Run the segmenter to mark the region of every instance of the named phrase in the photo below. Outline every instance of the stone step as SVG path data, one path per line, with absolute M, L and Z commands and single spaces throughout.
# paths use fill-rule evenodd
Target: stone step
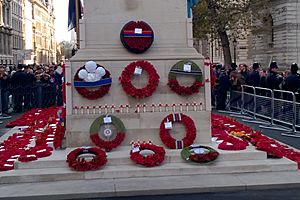
M 22 169 L 9 171 L 0 173 L 0 184 L 22 183 L 31 182 L 57 181 L 68 180 L 93 179 L 127 178 L 142 177 L 177 176 L 207 174 L 220 174 L 243 173 L 251 173 L 255 172 L 259 173 L 263 172 L 292 171 L 297 171 L 297 164 L 284 158 L 282 159 L 253 160 L 233 161 L 217 161 L 205 164 L 187 163 L 165 163 L 161 166 L 152 168 L 148 168 L 132 164 L 130 165 L 111 165 L 109 164 L 101 170 L 85 172 L 79 172 L 73 171 L 68 168 L 56 168 L 34 169 Z
M 25 163 L 20 162 L 16 162 L 15 169 L 31 169 L 54 168 L 60 168 L 67 167 L 66 158 L 68 153 L 74 149 L 69 148 L 65 150 L 60 150 L 54 151 L 50 157 L 42 158 L 36 161 Z M 209 145 L 217 150 L 220 154 L 217 161 L 224 161 L 249 160 L 250 157 L 252 161 L 253 160 L 262 160 L 266 159 L 266 153 L 261 151 L 257 151 L 253 146 L 249 146 L 246 150 L 240 151 L 228 151 L 218 150 L 216 145 Z M 130 165 L 132 162 L 129 157 L 130 147 L 128 146 L 121 146 L 114 151 L 107 153 L 108 159 L 108 164 L 112 166 L 115 165 Z M 164 163 L 182 163 L 187 162 L 182 159 L 180 154 L 181 150 L 174 150 L 166 149 L 166 157 Z
M 125 179 L 106 179 L 84 180 L 75 180 L 50 182 L 28 183 L 1 185 L 0 190 L 0 199 L 6 200 L 10 199 L 19 200 L 28 199 L 32 200 L 49 199 L 78 199 L 115 197 L 134 196 L 178 194 L 204 193 L 229 192 L 252 190 L 280 189 L 285 188 L 300 188 L 300 172 L 264 172 L 262 173 L 228 174 L 211 174 L 188 176 L 158 177 L 131 178 Z

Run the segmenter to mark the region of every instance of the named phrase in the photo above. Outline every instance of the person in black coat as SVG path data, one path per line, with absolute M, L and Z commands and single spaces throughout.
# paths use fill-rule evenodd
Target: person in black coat
M 26 92 L 28 92 L 27 87 L 30 86 L 30 83 L 28 75 L 23 71 L 24 66 L 21 64 L 18 65 L 18 70 L 13 74 L 11 78 L 12 92 L 14 104 L 14 113 L 15 111 L 17 113 L 22 112 L 22 104 L 25 97 Z M 30 102 L 25 101 L 24 104 L 25 109 L 29 106 L 28 103 Z
M 300 77 L 298 73 L 297 74 L 298 69 L 298 65 L 295 63 L 294 62 L 291 66 L 290 74 L 286 77 L 282 86 L 283 88 L 281 89 L 289 91 L 296 93 L 297 91 L 300 87 Z M 292 96 L 291 95 L 287 95 L 287 99 L 289 100 L 293 100 Z
M 248 77 L 248 83 L 250 86 L 259 87 L 260 81 L 260 77 L 259 70 L 260 66 L 259 63 L 255 62 L 252 66 L 252 71 L 250 73 Z
M 6 74 L 5 69 L 3 66 L 0 66 L 0 80 L 1 98 L 1 110 L 2 114 L 8 114 L 8 112 L 9 106 L 8 108 L 9 100 L 9 91 L 10 77 Z
M 227 93 L 229 90 L 230 86 L 230 82 L 228 74 L 226 72 L 225 67 L 223 67 L 220 74 L 219 81 L 219 87 L 217 89 L 217 110 L 225 110 L 226 106 Z
M 278 67 L 277 62 L 273 61 L 272 61 L 269 68 L 269 73 L 267 77 L 266 78 L 266 87 L 272 90 L 280 90 L 280 85 L 283 80 L 282 76 L 278 75 Z M 275 97 L 278 98 L 280 97 L 280 94 L 277 92 L 274 93 Z
M 266 80 L 267 74 L 266 70 L 261 70 L 260 73 L 260 78 L 259 87 L 263 88 L 267 88 L 266 85 Z M 264 90 L 259 90 L 259 93 L 258 94 L 262 96 L 266 96 L 266 91 Z
M 291 66 L 290 74 L 287 77 L 284 82 L 286 82 L 283 85 L 283 89 L 286 90 L 290 91 L 295 93 L 295 91 L 296 93 L 299 87 L 300 89 L 300 77 L 298 73 L 297 74 L 298 69 L 298 65 L 295 63 L 294 62 Z

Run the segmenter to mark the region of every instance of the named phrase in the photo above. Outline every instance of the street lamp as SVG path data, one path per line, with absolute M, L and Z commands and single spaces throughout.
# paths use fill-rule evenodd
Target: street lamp
M 236 52 L 237 42 L 236 38 L 234 38 L 233 43 L 234 50 L 233 48 L 234 52 L 234 63 L 237 63 L 236 58 L 237 57 Z

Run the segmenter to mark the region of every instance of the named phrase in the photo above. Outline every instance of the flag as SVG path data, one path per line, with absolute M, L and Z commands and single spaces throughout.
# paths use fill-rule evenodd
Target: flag
M 72 29 L 77 27 L 77 19 L 81 19 L 82 17 L 82 5 L 81 0 L 69 0 L 68 18 L 68 29 L 69 31 L 72 30 Z M 76 3 L 78 3 L 78 16 L 76 16 Z
M 187 6 L 188 18 L 192 18 L 191 17 L 192 14 L 191 9 L 198 4 L 199 0 L 187 0 Z

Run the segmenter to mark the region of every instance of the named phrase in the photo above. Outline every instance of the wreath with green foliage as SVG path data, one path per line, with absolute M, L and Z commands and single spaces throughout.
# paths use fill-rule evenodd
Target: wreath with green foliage
M 185 60 L 177 63 L 171 68 L 168 78 L 168 84 L 171 90 L 180 95 L 187 96 L 194 94 L 199 92 L 200 88 L 204 85 L 202 81 L 202 72 L 198 65 L 192 61 L 190 61 Z M 181 86 L 177 80 L 177 74 L 178 74 L 188 75 L 196 77 L 194 83 L 190 86 Z M 190 70 L 183 69 L 185 65 L 190 65 Z
M 103 149 L 108 152 L 117 147 L 122 143 L 125 137 L 125 127 L 122 121 L 118 118 L 114 116 L 110 115 L 111 116 L 106 115 L 102 115 L 93 122 L 90 128 L 90 137 L 94 144 L 99 147 Z M 104 125 L 104 118 L 107 117 L 111 117 L 111 123 L 115 127 L 117 132 L 115 138 L 112 140 L 105 140 L 101 138 L 100 137 L 98 133 L 100 129 L 100 127 Z M 106 130 L 110 131 L 107 129 L 106 129 Z
M 210 147 L 198 145 L 191 145 L 185 148 L 181 151 L 181 155 L 184 160 L 191 161 L 199 163 L 205 163 L 213 161 L 217 158 L 219 154 L 217 151 Z

